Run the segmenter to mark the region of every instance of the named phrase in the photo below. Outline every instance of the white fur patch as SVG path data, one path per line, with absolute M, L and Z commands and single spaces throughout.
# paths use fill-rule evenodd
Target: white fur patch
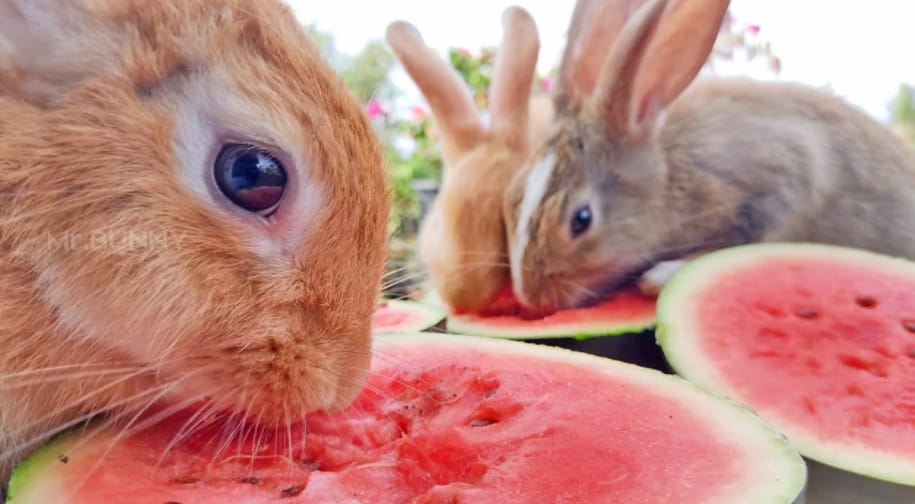
M 687 260 L 672 260 L 658 263 L 642 275 L 641 282 L 647 286 L 659 290 L 667 284 L 679 270 L 683 268 L 686 264 Z
M 545 156 L 540 159 L 530 172 L 525 183 L 524 193 L 519 213 L 517 224 L 511 249 L 510 262 L 514 286 L 515 290 L 521 290 L 522 286 L 521 264 L 528 244 L 530 240 L 530 229 L 533 215 L 536 209 L 539 208 L 545 195 L 555 164 L 556 159 L 554 151 L 548 151 Z

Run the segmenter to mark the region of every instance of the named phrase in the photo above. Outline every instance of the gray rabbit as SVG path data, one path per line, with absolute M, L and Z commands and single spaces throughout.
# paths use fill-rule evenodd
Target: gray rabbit
M 639 278 L 655 291 L 683 259 L 712 249 L 759 241 L 810 241 L 857 247 L 915 259 L 915 153 L 886 127 L 832 95 L 795 84 L 758 82 L 747 79 L 696 78 L 710 53 L 729 4 L 728 0 L 579 0 L 574 13 L 560 72 L 554 127 L 529 164 L 516 175 L 506 193 L 504 205 L 514 292 L 524 305 L 557 309 L 590 305 Z

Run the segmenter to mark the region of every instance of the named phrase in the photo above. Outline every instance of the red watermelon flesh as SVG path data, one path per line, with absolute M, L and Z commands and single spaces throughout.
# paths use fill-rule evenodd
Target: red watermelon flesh
M 475 313 L 452 311 L 448 318 L 448 329 L 454 332 L 510 338 L 527 339 L 547 338 L 567 336 L 576 337 L 599 336 L 624 333 L 640 332 L 653 326 L 655 320 L 656 298 L 644 295 L 633 288 L 621 290 L 604 302 L 590 307 L 555 311 L 545 315 L 527 310 L 520 305 L 509 287 L 486 309 Z
M 483 308 L 475 312 L 467 310 L 452 308 L 451 313 L 459 315 L 477 315 L 483 317 L 508 316 L 519 316 L 525 318 L 536 318 L 538 314 L 532 312 L 526 311 L 524 306 L 517 300 L 510 285 L 503 289 Z
M 93 438 L 75 435 L 53 442 L 18 469 L 9 491 L 13 503 L 68 502 L 75 504 L 103 502 L 197 503 L 216 502 L 326 502 L 381 503 L 571 502 L 580 503 L 637 502 L 646 504 L 677 502 L 792 502 L 802 494 L 806 472 L 802 461 L 783 439 L 747 411 L 703 393 L 676 377 L 593 356 L 533 344 L 431 334 L 380 338 L 366 389 L 347 410 L 335 414 L 315 413 L 290 431 L 262 431 L 258 443 L 233 441 L 217 455 L 218 440 L 201 434 L 177 444 L 159 465 L 157 461 L 173 437 L 174 425 L 122 439 L 86 479 L 86 475 L 117 431 L 96 431 Z M 69 500 L 64 499 L 73 488 L 79 492 Z
M 372 329 L 374 333 L 408 333 L 422 331 L 434 326 L 445 318 L 445 312 L 437 307 L 431 305 L 405 300 L 384 299 L 377 305 L 372 317 Z
M 805 455 L 825 463 L 878 478 L 915 486 L 915 263 L 852 250 L 812 245 L 755 245 L 712 254 L 681 272 L 662 294 L 659 311 L 660 342 L 672 366 L 691 381 L 744 402 L 788 435 Z

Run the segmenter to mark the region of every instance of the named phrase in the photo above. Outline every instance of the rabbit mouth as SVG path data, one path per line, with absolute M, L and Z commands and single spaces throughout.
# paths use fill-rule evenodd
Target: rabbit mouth
M 595 306 L 608 301 L 617 295 L 621 291 L 638 289 L 638 285 L 644 274 L 653 269 L 659 263 L 649 261 L 645 261 L 634 266 L 603 275 L 596 280 L 591 282 L 588 288 L 584 290 L 572 303 L 572 308 L 586 308 Z

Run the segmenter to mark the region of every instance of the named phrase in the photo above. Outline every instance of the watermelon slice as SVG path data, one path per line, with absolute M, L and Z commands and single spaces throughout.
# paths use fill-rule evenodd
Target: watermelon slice
M 448 309 L 447 305 L 438 293 L 434 288 L 430 286 L 423 291 L 423 295 L 419 298 L 418 302 L 438 307 L 444 310 Z
M 487 309 L 477 313 L 450 311 L 447 320 L 447 329 L 451 332 L 501 338 L 530 340 L 569 337 L 583 339 L 591 337 L 638 333 L 655 326 L 656 299 L 642 295 L 634 290 L 625 290 L 618 293 L 611 299 L 593 307 L 561 310 L 545 316 L 526 316 L 508 288 Z
M 824 465 L 864 477 L 888 482 L 894 489 L 882 491 L 890 500 L 850 500 L 846 502 L 915 502 L 915 263 L 855 249 L 813 244 L 778 243 L 749 245 L 714 252 L 694 261 L 676 275 L 659 296 L 657 336 L 666 358 L 677 373 L 708 390 L 746 404 L 786 435 L 803 455 Z M 825 483 L 812 478 L 810 492 L 839 492 L 833 477 Z
M 374 334 L 417 332 L 423 331 L 436 325 L 444 319 L 446 315 L 445 311 L 438 307 L 428 304 L 405 300 L 391 299 L 382 299 L 376 308 L 372 318 L 372 326 Z
M 346 411 L 335 414 L 315 413 L 306 417 L 307 427 L 240 437 L 212 438 L 228 430 L 218 424 L 172 445 L 174 425 L 126 437 L 113 444 L 117 432 L 96 428 L 58 438 L 17 469 L 11 483 L 9 501 L 18 504 L 125 502 L 178 503 L 236 502 L 407 503 L 545 502 L 592 503 L 786 503 L 803 501 L 806 465 L 788 441 L 744 407 L 712 397 L 678 377 L 603 358 L 542 345 L 477 337 L 427 333 L 376 337 L 375 357 L 365 390 Z

